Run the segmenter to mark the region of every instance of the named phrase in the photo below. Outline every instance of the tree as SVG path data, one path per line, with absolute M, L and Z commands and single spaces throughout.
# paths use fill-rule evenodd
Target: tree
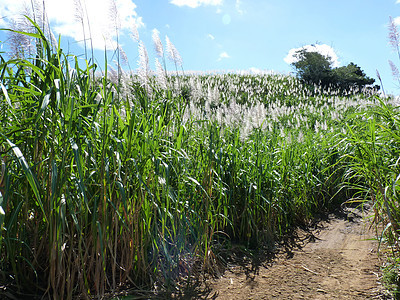
M 333 76 L 332 69 L 332 62 L 330 57 L 321 54 L 317 52 L 310 52 L 305 49 L 302 49 L 296 52 L 295 56 L 297 61 L 291 64 L 296 68 L 298 77 L 308 83 L 321 85 L 326 86 L 332 83 Z
M 329 56 L 325 56 L 317 52 L 307 51 L 306 49 L 302 49 L 296 52 L 295 56 L 297 60 L 291 65 L 296 68 L 297 76 L 305 82 L 311 84 L 315 84 L 323 86 L 323 87 L 330 86 L 336 87 L 343 91 L 356 87 L 361 89 L 367 85 L 374 84 L 375 80 L 366 76 L 359 66 L 351 62 L 346 66 L 336 68 L 332 68 L 333 62 Z
M 360 67 L 355 64 L 351 62 L 351 63 L 346 66 L 340 67 L 333 69 L 334 76 L 336 84 L 338 87 L 344 90 L 347 90 L 352 87 L 356 87 L 361 88 L 367 85 L 374 84 L 375 80 L 371 78 L 366 76 L 366 74 L 362 71 Z

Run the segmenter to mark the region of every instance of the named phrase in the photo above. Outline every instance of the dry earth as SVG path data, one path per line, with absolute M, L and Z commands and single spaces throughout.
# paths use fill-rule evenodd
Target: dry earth
M 365 222 L 360 211 L 352 209 L 345 212 L 341 217 L 333 216 L 320 224 L 319 228 L 312 232 L 311 239 L 309 233 L 301 232 L 299 241 L 303 241 L 300 246 L 288 251 L 283 249 L 272 260 L 259 264 L 256 268 L 252 268 L 248 265 L 240 266 L 230 265 L 222 277 L 211 283 L 210 288 L 209 299 L 233 299 L 237 300 L 246 299 L 385 299 L 383 295 L 383 289 L 379 282 L 379 268 L 380 264 L 377 254 L 377 242 L 373 240 L 374 233 Z

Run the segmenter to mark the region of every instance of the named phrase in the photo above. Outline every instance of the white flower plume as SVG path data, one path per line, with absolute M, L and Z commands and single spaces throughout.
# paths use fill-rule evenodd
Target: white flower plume
M 178 51 L 167 36 L 166 37 L 166 48 L 168 56 L 169 59 L 174 63 L 179 66 L 183 65 L 182 64 L 182 59 Z
M 141 41 L 140 40 L 138 48 L 139 54 L 138 66 L 137 73 L 142 86 L 146 87 L 146 89 L 148 88 L 148 84 L 150 73 L 149 60 L 146 48 L 143 42 Z
M 119 21 L 119 30 L 129 32 L 133 23 L 139 28 L 144 26 L 142 19 L 136 12 L 136 4 L 130 0 L 115 0 L 115 7 L 119 20 L 110 20 L 110 0 L 84 0 L 86 1 L 68 0 L 59 1 L 51 0 L 44 0 L 45 6 L 45 10 L 52 28 L 56 33 L 65 36 L 71 37 L 75 40 L 81 42 L 85 39 L 82 28 L 82 20 L 87 31 L 88 26 L 87 22 L 90 21 L 91 35 L 94 48 L 103 50 L 105 45 L 105 40 L 108 40 L 107 48 L 116 48 L 116 43 L 114 40 L 116 32 L 113 23 Z M 5 25 L 6 19 L 12 19 L 17 20 L 21 15 L 24 5 L 31 7 L 30 0 L 0 0 L 0 27 Z
M 163 46 L 161 40 L 159 36 L 159 32 L 157 29 L 153 29 L 152 33 L 152 37 L 154 45 L 155 50 L 157 55 L 161 58 L 163 58 L 164 54 Z
M 156 75 L 157 81 L 159 84 L 161 88 L 166 89 L 167 87 L 167 80 L 166 73 L 159 60 L 157 59 L 159 58 L 155 58 L 156 71 Z

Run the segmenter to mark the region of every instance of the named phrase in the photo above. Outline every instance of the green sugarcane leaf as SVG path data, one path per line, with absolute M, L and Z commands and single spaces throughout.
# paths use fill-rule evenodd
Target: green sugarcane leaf
M 12 149 L 18 161 L 18 162 L 22 168 L 25 175 L 34 194 L 36 198 L 38 206 L 39 206 L 43 213 L 44 219 L 45 217 L 46 222 L 48 221 L 40 195 L 39 189 L 36 182 L 35 178 L 27 162 L 20 149 L 13 143 L 8 139 L 6 137 L 6 140 Z
M 44 97 L 42 103 L 41 107 L 36 117 L 36 119 L 35 124 L 38 121 L 45 111 L 50 101 L 50 98 L 53 88 L 51 88 Z
M 4 85 L 2 85 L 4 84 L 0 82 L 0 85 L 4 95 L 6 99 L 7 104 L 12 108 L 13 108 L 10 98 L 6 89 Z

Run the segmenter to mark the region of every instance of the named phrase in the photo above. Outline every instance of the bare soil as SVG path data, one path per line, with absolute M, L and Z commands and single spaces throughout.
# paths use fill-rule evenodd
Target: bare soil
M 207 299 L 233 299 L 237 300 L 246 299 L 386 299 L 383 295 L 383 288 L 379 282 L 379 268 L 380 264 L 377 253 L 377 243 L 374 239 L 375 234 L 363 217 L 361 211 L 353 209 L 347 209 L 341 216 L 333 215 L 311 232 L 303 231 L 298 231 L 295 244 L 290 247 L 282 247 L 273 259 L 262 262 L 257 266 L 250 264 L 230 264 L 220 278 L 210 283 Z

